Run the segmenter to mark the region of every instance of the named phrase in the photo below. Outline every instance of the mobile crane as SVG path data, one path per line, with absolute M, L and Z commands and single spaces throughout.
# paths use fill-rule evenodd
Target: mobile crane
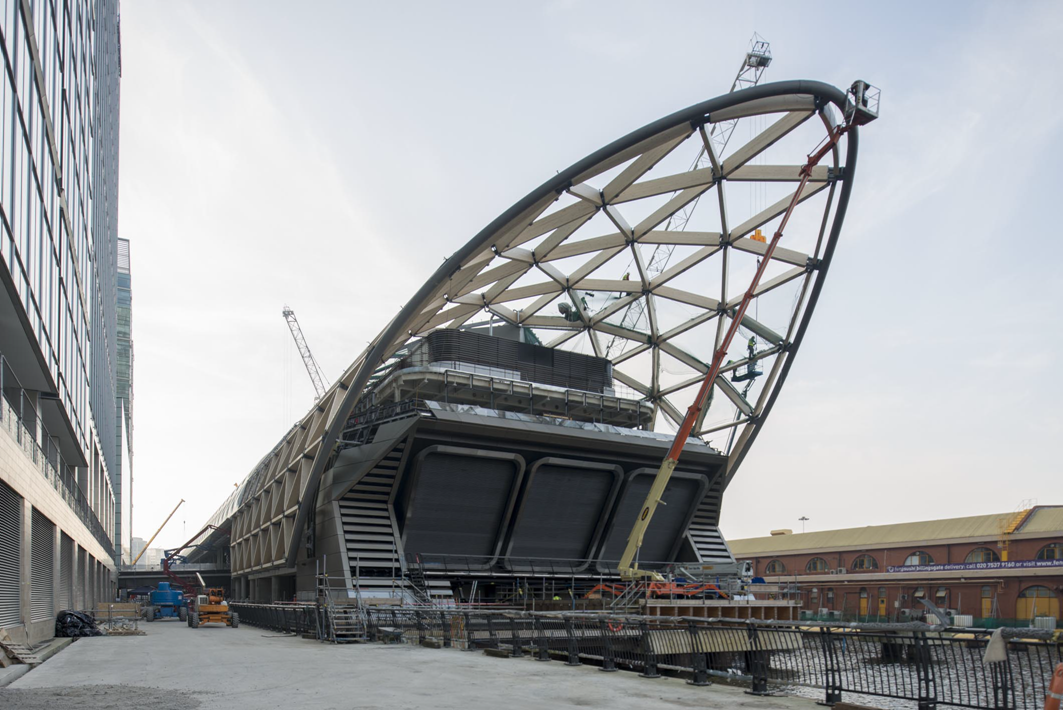
M 756 293 L 757 288 L 816 165 L 835 147 L 842 136 L 854 127 L 868 123 L 878 117 L 877 104 L 878 90 L 861 79 L 852 84 L 848 92 L 849 99 L 843 122 L 831 129 L 823 143 L 809 155 L 806 163 L 800 171 L 800 181 L 774 235 L 768 244 L 751 282 L 731 319 L 731 323 L 714 354 L 709 370 L 685 416 L 668 453 L 662 463 L 635 522 L 619 564 L 621 578 L 627 580 L 649 579 L 655 582 L 666 581 L 659 573 L 638 569 L 638 555 L 647 529 L 677 464 L 683 448 L 704 406 L 722 366 L 728 350 Z

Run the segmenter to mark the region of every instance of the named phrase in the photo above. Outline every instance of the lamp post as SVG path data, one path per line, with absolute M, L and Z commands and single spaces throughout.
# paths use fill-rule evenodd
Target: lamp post
M 804 516 L 803 516 L 799 518 L 799 521 L 802 522 L 802 533 L 806 532 L 805 531 L 805 524 L 809 519 L 808 517 Z

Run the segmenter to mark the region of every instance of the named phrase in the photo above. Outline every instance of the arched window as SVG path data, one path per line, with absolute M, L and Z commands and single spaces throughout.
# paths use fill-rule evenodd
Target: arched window
M 922 551 L 918 551 L 910 554 L 904 561 L 904 566 L 908 566 L 929 565 L 934 564 L 933 558 L 927 553 Z
M 785 565 L 779 560 L 773 560 L 765 567 L 765 574 L 772 575 L 785 574 Z
M 1038 552 L 1036 556 L 1036 560 L 1059 560 L 1063 559 L 1063 543 L 1051 543 L 1042 548 Z
M 965 562 L 970 563 L 995 562 L 999 562 L 1000 558 L 996 551 L 986 547 L 980 547 L 971 551 L 966 557 Z
M 827 561 L 820 557 L 814 557 L 806 564 L 806 571 L 811 573 L 828 571 L 829 567 Z
M 878 569 L 878 564 L 875 558 L 867 554 L 863 554 L 854 559 L 851 568 L 854 570 L 871 570 Z
M 938 587 L 935 592 L 935 602 L 940 608 L 946 604 L 947 596 L 947 587 Z

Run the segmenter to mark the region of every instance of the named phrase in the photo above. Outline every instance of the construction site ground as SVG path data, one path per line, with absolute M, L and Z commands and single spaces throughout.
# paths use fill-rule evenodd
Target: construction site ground
M 6 710 L 86 710 L 92 708 L 170 710 L 298 707 L 315 709 L 386 708 L 390 710 L 421 708 L 466 710 L 504 706 L 510 710 L 603 707 L 618 710 L 656 708 L 696 708 L 811 709 L 813 701 L 791 697 L 755 697 L 729 686 L 692 687 L 679 678 L 644 679 L 631 672 L 603 673 L 593 666 L 567 667 L 561 661 L 538 662 L 529 658 L 491 658 L 480 652 L 424 648 L 413 645 L 354 644 L 337 646 L 249 627 L 208 626 L 194 629 L 173 620 L 141 625 L 147 635 L 80 639 L 0 692 L 0 706 Z

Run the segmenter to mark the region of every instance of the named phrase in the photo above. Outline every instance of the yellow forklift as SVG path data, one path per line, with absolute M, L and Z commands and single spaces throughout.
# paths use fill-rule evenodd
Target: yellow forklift
M 230 611 L 224 597 L 224 590 L 220 588 L 210 588 L 203 594 L 196 595 L 187 616 L 188 627 L 197 628 L 202 624 L 211 623 L 224 624 L 233 628 L 239 628 L 239 617 L 237 612 Z

